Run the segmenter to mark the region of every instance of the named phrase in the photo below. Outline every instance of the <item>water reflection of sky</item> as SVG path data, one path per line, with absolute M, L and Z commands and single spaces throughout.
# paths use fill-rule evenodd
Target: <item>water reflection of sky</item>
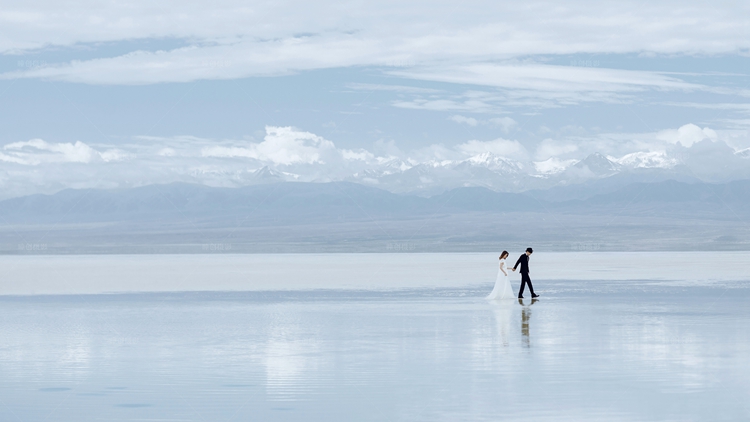
M 750 414 L 745 398 L 750 394 L 750 332 L 747 328 L 750 282 L 740 281 L 686 285 L 649 282 L 547 280 L 534 286 L 544 294 L 539 301 L 488 303 L 482 298 L 492 286 L 387 291 L 318 290 L 302 292 L 180 293 L 74 296 L 0 297 L 0 420 L 84 421 L 89 420 L 380 420 L 747 420 Z

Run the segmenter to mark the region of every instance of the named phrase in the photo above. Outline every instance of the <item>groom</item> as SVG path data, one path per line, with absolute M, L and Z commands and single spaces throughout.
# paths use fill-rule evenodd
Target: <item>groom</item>
M 525 254 L 521 255 L 512 269 L 515 272 L 519 264 L 522 266 L 520 270 L 522 277 L 521 287 L 520 288 L 518 297 L 519 299 L 523 298 L 523 294 L 526 284 L 528 284 L 530 293 L 531 291 L 532 298 L 536 298 L 540 295 L 535 294 L 529 275 L 529 268 L 528 263 L 530 255 L 533 253 L 533 249 L 529 247 L 526 250 Z

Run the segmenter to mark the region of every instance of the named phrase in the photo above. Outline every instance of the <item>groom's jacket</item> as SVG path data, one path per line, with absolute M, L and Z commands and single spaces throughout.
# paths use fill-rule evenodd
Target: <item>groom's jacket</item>
M 521 267 L 520 272 L 523 273 L 529 273 L 528 258 L 528 254 L 527 256 L 524 252 L 518 259 L 516 263 L 513 268 L 515 270 L 519 265 L 519 263 Z

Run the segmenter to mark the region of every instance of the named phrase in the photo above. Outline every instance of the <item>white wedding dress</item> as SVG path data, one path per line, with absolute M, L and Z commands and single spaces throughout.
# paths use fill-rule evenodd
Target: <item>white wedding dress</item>
M 496 280 L 495 285 L 492 291 L 487 298 L 489 300 L 495 300 L 516 299 L 510 283 L 508 276 L 503 273 L 503 269 L 508 270 L 505 266 L 505 259 L 500 260 L 498 274 Z

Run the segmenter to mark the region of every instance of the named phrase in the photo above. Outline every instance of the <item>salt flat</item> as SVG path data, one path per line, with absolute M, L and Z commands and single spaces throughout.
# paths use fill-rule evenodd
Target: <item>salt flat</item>
M 482 253 L 283 254 L 89 255 L 0 255 L 0 268 L 4 269 L 0 283 L 0 295 L 133 293 L 138 292 L 302 290 L 326 289 L 387 290 L 410 288 L 466 287 L 491 284 L 496 276 L 498 254 Z M 747 279 L 750 275 L 746 262 L 750 262 L 750 251 L 720 252 L 568 252 L 546 253 L 538 250 L 533 256 L 531 266 L 533 280 L 647 280 L 678 283 L 707 283 L 719 281 Z M 508 261 L 512 264 L 520 253 L 512 251 Z M 515 274 L 516 287 L 521 277 Z
M 749 308 L 750 279 L 745 268 L 747 253 L 533 254 L 532 273 L 540 301 L 485 302 L 495 276 L 494 255 L 483 254 L 116 256 L 2 257 L 2 266 L 10 269 L 2 282 L 0 325 L 0 420 L 92 421 L 97 420 L 322 420 L 422 420 L 614 420 L 618 421 L 695 420 L 745 420 L 750 418 L 750 362 Z

